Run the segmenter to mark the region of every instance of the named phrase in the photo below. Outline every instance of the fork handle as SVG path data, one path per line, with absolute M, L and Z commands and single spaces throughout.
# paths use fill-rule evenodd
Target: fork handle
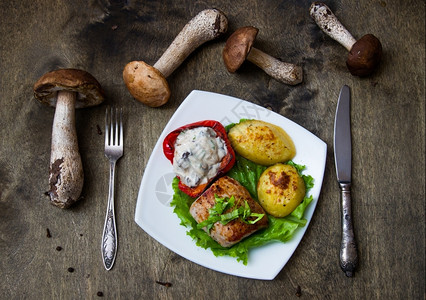
M 114 197 L 115 175 L 115 169 L 116 161 L 110 161 L 110 171 L 109 188 L 107 209 L 106 214 L 101 246 L 103 262 L 106 270 L 110 270 L 114 263 L 116 257 L 117 249 L 117 232 L 115 219 L 114 204 Z

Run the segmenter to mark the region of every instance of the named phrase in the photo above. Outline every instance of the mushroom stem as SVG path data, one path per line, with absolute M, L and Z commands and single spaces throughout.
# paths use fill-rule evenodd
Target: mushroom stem
M 283 62 L 271 56 L 256 48 L 252 47 L 247 57 L 247 59 L 265 71 L 268 75 L 281 82 L 286 84 L 295 85 L 301 83 L 303 79 L 303 73 L 302 68 L 293 64 L 289 63 Z
M 310 14 L 320 28 L 329 36 L 338 42 L 343 46 L 349 51 L 353 48 L 352 47 L 356 42 L 355 38 L 351 35 L 349 31 L 344 27 L 333 13 L 324 3 L 318 2 L 314 2 L 310 7 Z
M 59 91 L 57 97 L 57 101 L 52 131 L 51 154 L 50 162 L 49 179 L 50 189 L 48 194 L 53 204 L 62 208 L 66 208 L 79 199 L 83 184 L 83 171 L 81 158 L 79 153 L 77 136 L 75 126 L 75 111 L 76 93 L 67 91 Z
M 206 9 L 197 14 L 195 17 L 188 22 L 172 43 L 154 65 L 153 67 L 160 71 L 164 77 L 167 77 L 173 73 L 176 69 L 194 50 L 202 44 L 213 39 L 226 32 L 228 24 L 226 16 L 219 9 Z

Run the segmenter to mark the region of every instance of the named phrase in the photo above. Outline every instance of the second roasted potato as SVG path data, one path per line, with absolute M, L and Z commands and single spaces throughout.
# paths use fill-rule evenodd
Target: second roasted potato
M 276 163 L 288 161 L 294 157 L 296 151 L 293 142 L 287 133 L 281 128 L 275 125 L 259 120 L 248 120 L 239 123 L 230 129 L 228 133 L 228 136 L 235 151 L 242 156 L 256 163 L 268 166 Z
M 304 180 L 293 166 L 279 163 L 266 169 L 262 174 L 259 180 L 257 188 L 258 192 L 258 200 L 266 212 L 275 217 L 284 217 L 288 215 L 301 203 L 304 198 L 306 191 Z

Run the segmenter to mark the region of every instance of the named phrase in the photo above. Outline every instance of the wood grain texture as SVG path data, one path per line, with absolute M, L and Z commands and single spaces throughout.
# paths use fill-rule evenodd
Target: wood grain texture
M 309 16 L 310 1 L 247 0 L 227 1 L 62 1 L 34 1 L 0 2 L 0 92 L 0 254 L 0 299 L 93 299 L 102 295 L 107 299 L 299 299 L 424 299 L 425 256 L 425 2 L 417 0 L 351 1 L 326 1 L 328 5 L 356 39 L 371 32 L 381 40 L 384 51 L 382 64 L 372 76 L 365 78 L 352 77 L 345 67 L 347 51 L 323 33 Z M 273 281 L 260 281 L 234 277 L 206 269 L 179 256 L 164 247 L 139 228 L 134 221 L 134 213 L 140 181 L 152 150 L 165 125 L 183 100 L 194 89 L 228 94 L 269 108 L 305 127 L 328 144 L 326 171 L 320 197 L 312 222 L 294 255 Z M 44 193 L 48 188 L 48 173 L 51 132 L 54 110 L 39 103 L 33 98 L 32 85 L 44 72 L 63 67 L 82 68 L 94 75 L 105 89 L 107 99 L 105 105 L 76 111 L 77 132 L 85 175 L 82 201 L 69 210 L 61 210 L 50 205 Z M 160 108 L 149 108 L 131 98 L 122 81 L 121 73 L 125 64 L 132 60 L 143 60 L 153 65 L 184 25 L 201 10 L 210 7 L 220 8 L 229 18 L 229 32 L 223 37 L 207 43 L 193 53 L 168 79 L 172 94 L 168 103 Z M 334 116 L 339 90 L 343 84 L 350 85 L 352 96 L 353 184 L 352 188 L 354 225 L 359 248 L 360 264 L 354 278 L 347 279 L 339 268 L 340 224 L 339 191 L 335 176 L 332 142 Z M 114 104 L 124 106 L 126 127 L 125 154 L 117 166 L 116 208 L 119 240 L 117 259 L 111 272 L 105 271 L 101 261 L 100 243 L 108 190 L 108 164 L 103 153 L 103 130 L 105 106 Z M 301 65 L 304 71 L 304 81 L 300 85 L 290 86 L 279 83 L 247 61 L 236 74 L 227 73 L 222 61 L 222 50 L 227 37 L 237 28 L 249 25 L 260 28 L 255 47 L 279 59 Z

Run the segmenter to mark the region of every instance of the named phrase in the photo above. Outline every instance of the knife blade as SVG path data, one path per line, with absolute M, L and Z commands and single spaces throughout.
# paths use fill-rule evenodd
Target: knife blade
M 350 113 L 350 103 L 351 99 L 350 92 L 350 88 L 345 84 L 341 89 L 338 101 L 335 118 L 334 129 L 334 152 L 337 180 L 341 193 L 341 210 L 342 236 L 340 252 L 340 266 L 347 277 L 352 277 L 358 263 L 357 247 L 353 227 L 351 205 L 351 171 L 352 155 Z

